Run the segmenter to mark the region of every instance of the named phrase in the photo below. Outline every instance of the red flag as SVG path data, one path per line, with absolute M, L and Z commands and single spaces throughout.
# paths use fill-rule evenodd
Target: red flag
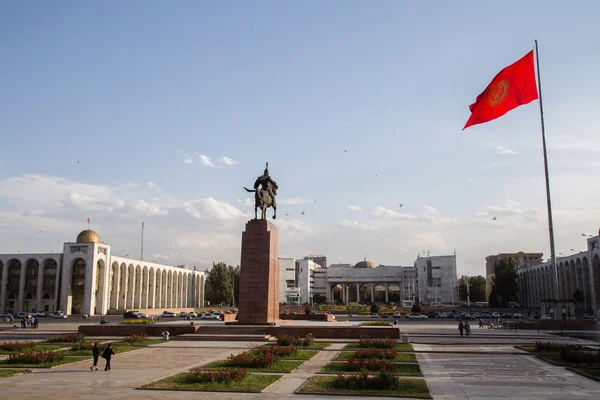
M 476 99 L 475 103 L 471 104 L 469 108 L 472 113 L 463 130 L 470 126 L 490 121 L 502 116 L 511 110 L 521 105 L 526 104 L 538 98 L 534 69 L 533 50 L 519 60 L 500 71 L 486 88 Z

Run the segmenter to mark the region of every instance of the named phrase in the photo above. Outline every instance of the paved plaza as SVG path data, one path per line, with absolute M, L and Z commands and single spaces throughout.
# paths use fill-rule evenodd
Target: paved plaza
M 432 324 L 408 323 L 401 328 L 410 335 L 421 368 L 434 399 L 600 399 L 600 383 L 567 371 L 564 367 L 552 366 L 521 350 L 514 348 L 515 344 L 533 343 L 537 340 L 587 343 L 580 340 L 555 336 L 548 333 L 491 331 L 474 327 L 472 337 L 462 338 L 458 335 L 453 323 Z M 259 394 L 237 393 L 218 393 L 139 390 L 142 385 L 188 370 L 193 367 L 225 358 L 231 354 L 244 351 L 261 343 L 209 341 L 175 341 L 116 355 L 112 362 L 112 371 L 89 371 L 90 361 L 37 370 L 32 373 L 2 379 L 3 384 L 0 399 L 77 399 L 92 398 L 115 399 L 276 399 L 304 398 L 319 399 L 344 398 L 340 396 L 299 395 L 294 393 L 306 380 L 333 358 L 346 343 L 336 341 L 330 348 L 320 352 L 312 359 Z M 0 340 L 7 340 L 19 334 L 23 337 L 34 331 L 17 330 L 0 330 Z M 59 327 L 48 325 L 46 333 L 56 333 L 78 324 L 74 321 Z M 105 362 L 101 358 L 100 367 Z

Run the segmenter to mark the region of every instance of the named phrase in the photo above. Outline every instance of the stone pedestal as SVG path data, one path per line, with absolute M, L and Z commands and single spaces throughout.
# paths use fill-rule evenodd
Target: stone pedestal
M 278 231 L 276 227 L 266 220 L 251 220 L 246 224 L 246 228 L 242 235 L 241 264 L 239 298 L 238 324 L 264 324 L 275 323 L 279 318 L 279 271 L 278 248 Z

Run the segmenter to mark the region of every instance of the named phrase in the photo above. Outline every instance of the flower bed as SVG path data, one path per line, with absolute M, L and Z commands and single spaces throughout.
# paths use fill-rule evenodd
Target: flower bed
M 352 358 L 357 359 L 394 359 L 398 352 L 394 349 L 380 349 L 376 348 L 374 349 L 360 349 L 355 352 Z
M 276 355 L 270 352 L 258 352 L 249 351 L 236 355 L 230 355 L 226 361 L 226 365 L 230 367 L 249 368 L 266 368 L 272 365 L 276 360 Z
M 594 350 L 582 350 L 580 346 L 576 346 L 568 345 L 560 348 L 560 358 L 564 361 L 569 363 L 582 364 L 596 364 L 600 365 L 600 351 Z
M 277 336 L 277 345 L 282 346 L 291 346 L 308 347 L 314 343 L 314 336 L 310 333 L 303 337 L 296 336 L 284 334 Z
M 144 333 L 140 333 L 142 334 L 134 334 L 130 336 L 125 337 L 122 341 L 126 343 L 141 343 L 148 340 L 148 335 Z
M 36 352 L 32 352 L 18 353 L 9 355 L 7 363 L 12 364 L 42 364 L 49 363 L 57 361 L 64 359 L 64 354 L 59 352 L 47 351 L 38 351 Z
M 361 359 L 351 358 L 345 362 L 345 369 L 352 371 L 379 371 L 383 372 L 392 373 L 396 371 L 396 364 L 385 360 L 379 360 Z
M 260 347 L 254 350 L 257 353 L 262 353 L 269 352 L 273 354 L 277 357 L 290 357 L 297 354 L 298 348 L 294 346 L 273 346 L 269 347 Z
M 392 326 L 392 324 L 386 321 L 368 321 L 360 324 L 362 326 Z
M 358 341 L 358 347 L 363 348 L 379 348 L 394 349 L 398 345 L 398 341 L 394 339 L 363 338 Z
M 120 323 L 125 324 L 152 324 L 157 323 L 152 319 L 127 319 L 129 320 L 124 320 Z
M 247 374 L 247 370 L 242 368 L 227 368 L 219 370 L 205 370 L 199 367 L 197 367 L 189 370 L 186 376 L 188 383 L 203 383 L 214 382 L 227 384 L 235 381 L 239 381 L 245 378 Z
M 85 335 L 76 333 L 78 334 L 72 333 L 74 334 L 63 334 L 47 338 L 46 337 L 46 342 L 54 343 L 56 342 L 69 343 L 73 343 L 77 342 L 84 341 Z
M 393 389 L 397 387 L 399 381 L 398 377 L 388 372 L 383 371 L 376 375 L 369 375 L 366 371 L 362 371 L 360 374 L 350 375 L 345 375 L 339 374 L 334 378 L 333 383 L 334 387 L 338 389 L 350 389 L 354 390 L 367 389 L 375 389 L 379 390 L 386 389 Z
M 32 348 L 35 346 L 35 343 L 31 341 L 18 342 L 18 341 L 13 342 L 7 341 L 9 342 L 4 342 L 0 344 L 0 350 L 3 350 L 13 352 L 22 352 Z

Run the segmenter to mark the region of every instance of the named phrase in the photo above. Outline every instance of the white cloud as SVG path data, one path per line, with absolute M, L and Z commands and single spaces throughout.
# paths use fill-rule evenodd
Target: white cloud
M 148 189 L 152 189 L 150 190 L 157 188 L 157 186 L 154 182 L 150 181 L 146 183 L 146 185 Z
M 295 198 L 292 198 L 277 200 L 277 203 L 280 204 L 296 205 L 301 204 L 305 204 L 313 201 L 310 200 L 297 197 L 293 197 Z
M 219 159 L 219 160 L 221 163 L 229 166 L 232 166 L 238 163 L 238 162 L 228 157 L 224 156 Z
M 416 222 L 435 223 L 439 222 L 433 216 L 427 215 L 416 215 L 401 213 L 379 206 L 378 205 L 373 213 L 374 216 L 383 217 L 394 220 L 399 221 L 411 221 Z
M 354 220 L 341 220 L 338 225 L 343 228 L 345 228 L 364 231 L 369 229 L 368 225 L 360 223 Z
M 186 164 L 194 164 L 194 163 L 193 159 L 189 156 L 189 154 L 180 150 L 177 150 L 178 153 L 182 154 L 184 158 L 183 162 Z
M 468 178 L 468 182 L 475 182 L 475 179 L 471 178 Z
M 134 210 L 146 215 L 156 216 L 161 215 L 169 215 L 168 211 L 157 206 L 152 204 L 150 204 L 143 200 L 135 200 L 132 206 Z
M 361 207 L 354 205 L 349 205 L 348 208 L 349 210 L 354 211 L 362 211 Z
M 433 207 L 425 204 L 420 205 L 420 206 L 426 214 L 435 214 L 439 213 L 439 211 Z
M 206 166 L 214 168 L 216 167 L 209 157 L 203 154 L 199 154 L 195 153 L 197 154 L 199 158 L 201 163 Z
M 251 198 L 245 198 L 243 205 L 246 207 L 254 207 L 255 203 L 254 202 Z
M 135 183 L 127 182 L 123 182 L 115 181 L 114 184 L 118 187 L 128 190 L 139 188 L 139 185 Z
M 305 234 L 309 234 L 313 232 L 313 230 L 310 225 L 303 221 L 295 219 L 290 220 L 284 219 L 278 219 L 276 223 L 280 231 L 287 231 L 303 233 Z
M 227 203 L 216 200 L 211 197 L 203 199 L 198 199 L 191 201 L 184 202 L 185 211 L 187 212 L 195 218 L 202 219 L 206 219 L 215 218 L 219 220 L 230 220 L 245 217 L 244 213 L 235 207 Z
M 77 192 L 69 192 L 65 194 L 64 202 L 68 205 L 74 206 L 87 211 L 113 211 L 124 207 L 125 203 L 123 200 L 115 199 L 101 199 L 90 196 L 89 195 Z
M 495 148 L 497 154 L 509 154 L 514 155 L 518 153 L 507 146 L 499 145 Z

